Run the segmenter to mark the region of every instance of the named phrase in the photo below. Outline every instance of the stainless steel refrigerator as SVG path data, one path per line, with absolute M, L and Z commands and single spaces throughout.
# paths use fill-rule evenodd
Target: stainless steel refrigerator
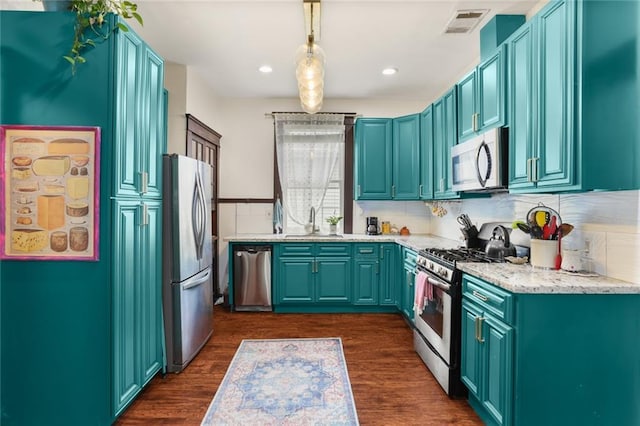
M 175 154 L 164 155 L 163 200 L 163 305 L 166 347 L 167 369 L 170 373 L 182 371 L 209 339 L 213 331 L 213 284 L 211 223 L 212 167 L 206 163 L 187 157 Z

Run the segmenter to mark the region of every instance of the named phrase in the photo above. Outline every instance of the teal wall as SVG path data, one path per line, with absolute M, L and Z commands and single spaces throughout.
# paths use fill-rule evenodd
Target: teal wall
M 100 261 L 2 261 L 0 294 L 1 302 L 1 425 L 86 425 L 111 423 L 110 410 L 110 375 L 111 353 L 110 318 L 111 297 L 109 260 L 110 254 L 110 240 L 102 237 L 99 246 Z M 73 15 L 69 13 L 38 13 L 3 11 L 0 16 L 0 124 L 100 126 L 102 130 L 100 204 L 109 205 L 111 171 L 110 150 L 112 113 L 110 102 L 112 80 L 107 63 L 111 47 L 105 43 L 86 55 L 88 62 L 79 67 L 76 75 L 72 78 L 69 63 L 62 58 L 71 44 L 73 31 Z M 111 226 L 110 209 L 102 209 L 100 213 L 100 235 L 108 236 Z

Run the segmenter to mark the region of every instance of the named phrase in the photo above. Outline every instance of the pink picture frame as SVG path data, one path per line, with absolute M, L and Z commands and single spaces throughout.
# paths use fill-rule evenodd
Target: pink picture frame
M 100 153 L 100 127 L 5 125 L 0 125 L 0 151 L 2 158 L 0 165 L 0 207 L 4 214 L 0 224 L 0 259 L 39 260 L 98 261 L 99 257 Z

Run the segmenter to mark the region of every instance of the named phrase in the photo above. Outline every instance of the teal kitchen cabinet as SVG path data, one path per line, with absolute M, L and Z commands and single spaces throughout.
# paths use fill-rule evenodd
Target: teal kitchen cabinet
M 640 156 L 620 154 L 637 152 L 637 141 L 640 134 L 640 124 L 637 119 L 640 112 L 637 95 L 640 91 L 640 70 L 631 58 L 637 55 L 632 46 L 640 40 L 640 5 L 636 2 L 590 2 L 552 1 L 506 41 L 509 51 L 508 65 L 510 122 L 509 163 L 509 191 L 517 193 L 636 189 L 640 187 Z
M 361 118 L 356 120 L 355 129 L 355 186 L 354 190 L 355 198 L 359 200 L 388 200 L 392 198 L 392 165 L 393 147 L 392 143 L 393 129 L 393 121 L 389 118 Z
M 396 281 L 397 245 L 393 243 L 356 243 L 354 247 L 354 290 L 353 305 L 384 305 L 395 306 L 397 299 L 395 283 Z
M 347 304 L 351 302 L 351 285 L 352 269 L 351 244 L 345 244 L 329 243 L 325 244 L 305 243 L 283 243 L 275 246 L 277 260 L 275 298 L 276 304 L 284 305 L 289 304 L 303 305 L 328 304 Z
M 450 151 L 453 146 L 457 144 L 457 128 L 456 87 L 454 86 L 438 100 L 432 104 L 433 122 L 433 162 L 434 174 L 433 178 L 434 186 L 434 199 L 444 199 L 459 198 L 459 193 L 452 190 L 452 177 Z
M 364 118 L 356 120 L 355 135 L 355 198 L 359 200 L 417 200 L 419 196 L 420 164 L 419 150 L 420 146 L 420 126 L 419 113 L 392 119 L 388 118 Z
M 413 114 L 393 119 L 393 159 L 392 166 L 393 170 L 392 193 L 392 199 L 399 200 L 419 200 L 420 172 L 420 114 Z
M 434 127 L 433 118 L 433 108 L 431 104 L 427 108 L 420 113 L 420 175 L 419 198 L 422 200 L 429 200 L 433 198 L 434 183 L 433 158 Z
M 162 196 L 162 163 L 163 145 L 157 142 L 163 140 L 164 129 L 163 70 L 163 61 L 132 31 L 119 33 L 116 51 L 120 75 L 117 80 L 116 91 L 117 91 L 115 112 L 118 120 L 122 125 L 115 134 L 114 145 L 115 155 L 117 159 L 114 175 L 115 196 L 140 196 L 158 198 Z
M 461 372 L 463 382 L 469 390 L 469 402 L 485 424 L 510 426 L 567 425 L 630 425 L 640 424 L 640 412 L 637 408 L 637 402 L 640 398 L 640 365 L 638 359 L 640 344 L 637 337 L 640 332 L 640 294 L 588 294 L 582 293 L 562 294 L 512 293 L 465 272 L 463 278 Z M 601 310 L 606 306 L 606 316 Z
M 459 141 L 463 141 L 484 131 L 505 124 L 506 110 L 506 66 L 507 48 L 504 43 L 495 53 L 480 64 L 457 84 L 457 131 Z
M 394 243 L 383 243 L 379 245 L 381 270 L 380 293 L 379 305 L 397 306 L 398 296 L 396 287 L 397 271 L 398 246 Z
M 400 309 L 403 314 L 410 322 L 414 323 L 414 312 L 413 308 L 415 299 L 415 289 L 416 263 L 417 253 L 409 248 L 402 247 L 403 269 Z
M 141 389 L 162 367 L 161 281 L 160 277 L 161 229 L 161 153 L 165 151 L 164 112 L 162 97 L 163 61 L 131 31 L 118 31 L 85 54 L 87 62 L 78 66 L 76 74 L 71 76 L 70 65 L 64 61 L 75 20 L 73 13 L 0 11 L 0 86 L 0 122 L 21 125 L 64 126 L 96 126 L 100 128 L 99 222 L 96 226 L 99 255 L 98 261 L 56 261 L 2 260 L 1 282 L 2 410 L 1 423 L 9 425 L 48 424 L 111 424 Z M 117 18 L 108 14 L 106 24 L 113 28 Z M 46 32 L 33 32 L 32 28 L 47 28 Z
M 161 289 L 158 284 L 161 280 L 161 272 L 160 268 L 162 255 L 160 240 L 162 234 L 161 201 L 152 200 L 141 203 L 131 200 L 120 201 L 116 200 L 113 205 L 114 229 L 114 248 L 113 257 L 115 266 L 113 276 L 114 309 L 113 315 L 114 345 L 114 354 L 113 358 L 115 415 L 119 415 L 149 380 L 163 367 L 162 350 L 164 337 L 162 327 Z
M 509 102 L 513 119 L 510 130 L 509 154 L 510 176 L 509 187 L 512 192 L 526 191 L 548 191 L 571 186 L 574 180 L 575 150 L 573 123 L 573 84 L 575 80 L 575 46 L 576 34 L 575 2 L 552 2 L 540 12 L 527 24 L 508 39 L 511 54 L 509 64 L 511 98 Z
M 462 343 L 461 364 L 461 379 L 468 389 L 474 401 L 481 405 L 490 417 L 492 424 L 503 425 L 511 425 L 512 407 L 510 395 L 513 387 L 513 373 L 512 369 L 514 328 L 502 318 L 509 317 L 511 309 L 509 294 L 466 275 L 463 290 L 461 339 Z
M 356 305 L 377 305 L 379 300 L 381 276 L 381 269 L 380 252 L 378 248 L 379 244 L 369 243 L 362 244 L 354 244 L 354 292 L 353 303 Z

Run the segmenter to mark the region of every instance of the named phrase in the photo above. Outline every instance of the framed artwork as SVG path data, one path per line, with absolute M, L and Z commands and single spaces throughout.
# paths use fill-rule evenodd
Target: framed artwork
M 99 211 L 99 167 L 100 127 L 68 127 L 50 126 L 0 125 L 0 151 L 2 158 L 0 165 L 0 207 L 4 214 L 0 227 L 0 257 L 4 259 L 33 260 L 75 260 L 98 261 Z

